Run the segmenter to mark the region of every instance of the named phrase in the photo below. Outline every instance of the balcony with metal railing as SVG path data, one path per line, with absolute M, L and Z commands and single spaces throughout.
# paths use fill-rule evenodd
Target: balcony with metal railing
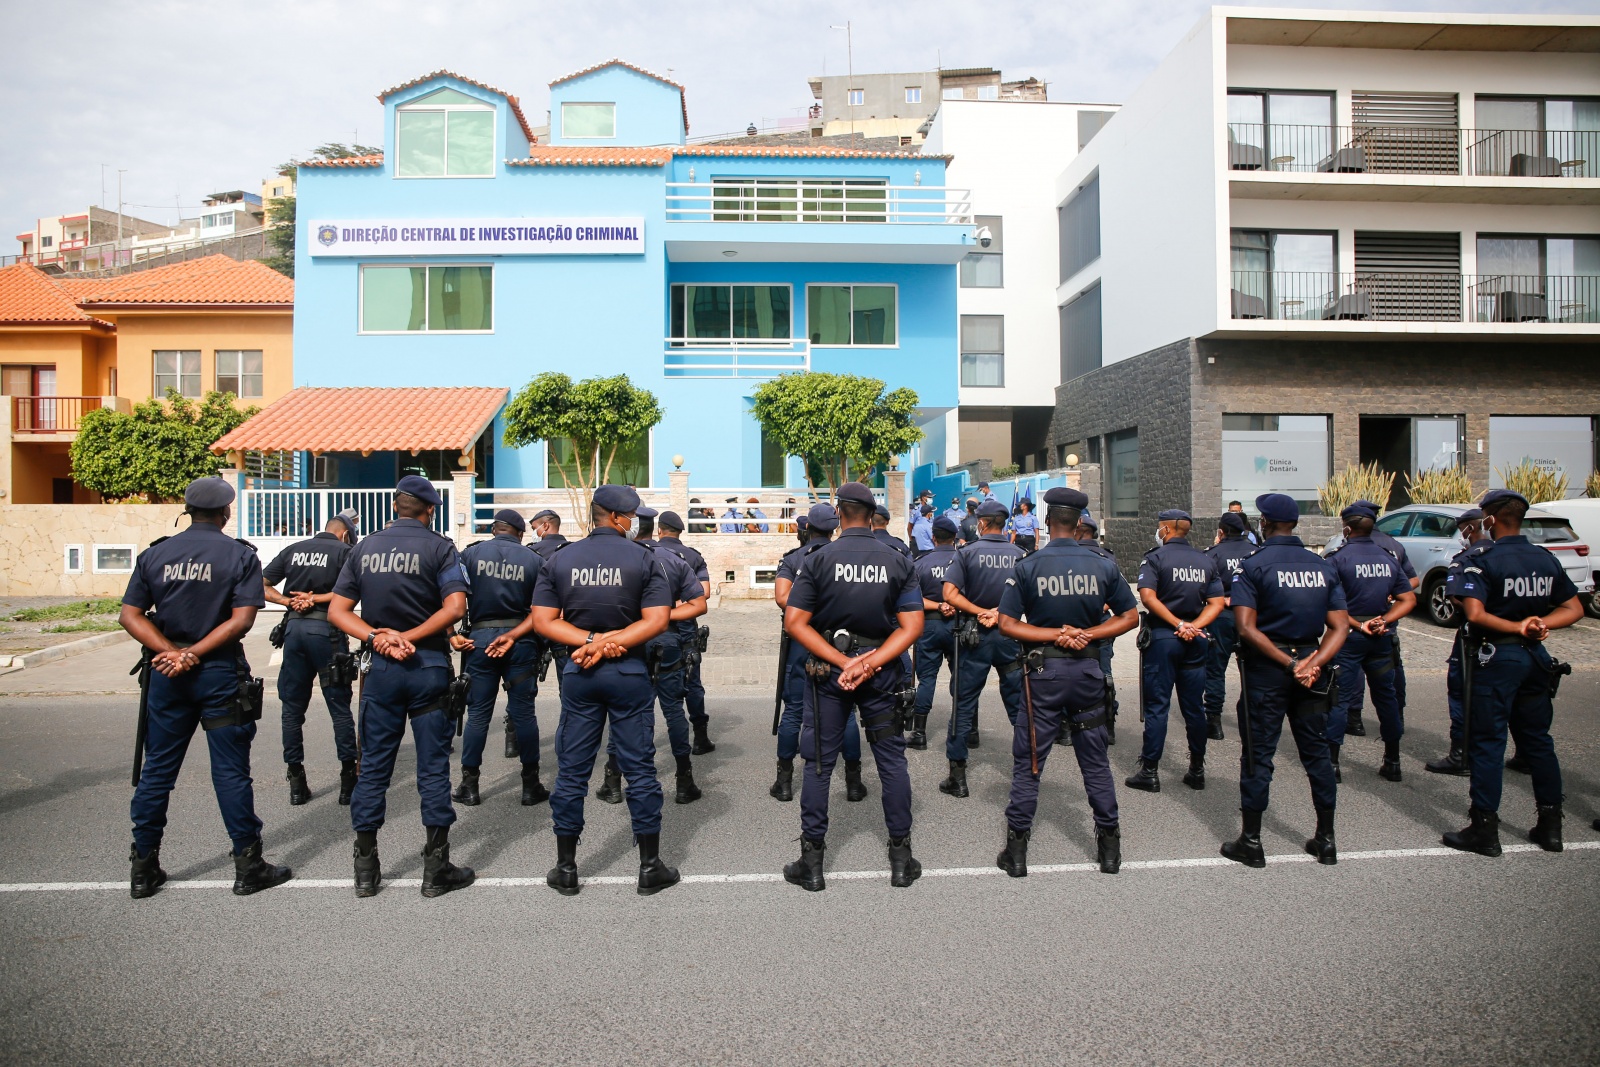
M 810 343 L 806 338 L 781 339 L 742 338 L 665 338 L 662 373 L 669 378 L 721 378 L 770 379 L 786 373 L 806 372 L 810 369 Z
M 44 435 L 58 436 L 76 434 L 84 412 L 100 409 L 103 402 L 100 396 L 13 396 L 8 398 L 11 405 L 11 431 L 13 436 Z
M 1351 273 L 1234 271 L 1231 280 L 1230 307 L 1231 319 L 1329 323 L 1424 322 L 1524 324 L 1600 324 L 1600 275 L 1555 276 L 1477 275 L 1411 272 L 1357 272 Z

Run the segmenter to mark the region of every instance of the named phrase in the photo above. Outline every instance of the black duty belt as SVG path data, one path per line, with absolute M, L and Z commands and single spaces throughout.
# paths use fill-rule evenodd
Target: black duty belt
M 302 613 L 290 609 L 287 616 L 291 620 L 305 620 L 328 621 L 328 608 L 320 607 Z
M 1498 646 L 1513 646 L 1532 647 L 1537 643 L 1519 635 L 1501 634 L 1483 636 L 1482 640 L 1486 643 Z
M 945 618 L 944 613 L 938 609 L 924 609 L 924 614 L 925 618 Z
M 822 632 L 822 636 L 837 650 L 846 654 L 871 650 L 881 646 L 887 638 L 854 633 L 846 629 L 836 629 Z
M 1030 644 L 1024 646 L 1024 656 L 1038 652 L 1044 659 L 1098 659 L 1099 641 L 1092 641 L 1082 649 L 1064 649 L 1051 643 Z
M 495 629 L 499 628 L 510 629 L 519 625 L 525 620 L 526 616 L 517 618 L 497 617 L 471 621 L 472 629 L 476 630 L 483 629 Z
M 1382 618 L 1381 614 L 1375 615 L 1358 615 L 1351 612 L 1350 617 L 1352 621 L 1358 624 L 1364 624 L 1376 618 Z

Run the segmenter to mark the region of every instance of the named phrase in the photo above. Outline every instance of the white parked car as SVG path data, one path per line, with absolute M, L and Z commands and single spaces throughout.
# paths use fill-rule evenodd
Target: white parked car
M 1540 510 L 1562 518 L 1572 527 L 1579 540 L 1590 547 L 1590 553 L 1587 558 L 1591 576 L 1596 583 L 1600 583 L 1600 499 L 1590 498 L 1576 498 L 1535 504 Z M 1589 602 L 1589 613 L 1600 618 L 1600 607 L 1592 598 Z

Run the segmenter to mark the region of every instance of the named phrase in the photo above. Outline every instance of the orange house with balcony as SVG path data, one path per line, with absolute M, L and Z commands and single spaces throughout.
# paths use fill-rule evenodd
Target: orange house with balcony
M 84 412 L 105 406 L 123 411 L 172 387 L 193 398 L 212 390 L 234 392 L 241 407 L 267 405 L 292 389 L 293 282 L 262 264 L 216 256 L 102 279 L 61 278 L 24 263 L 0 270 L 0 390 L 5 396 L 0 422 L 5 444 L 0 450 L 0 504 L 95 503 L 99 495 L 72 481 L 68 451 Z

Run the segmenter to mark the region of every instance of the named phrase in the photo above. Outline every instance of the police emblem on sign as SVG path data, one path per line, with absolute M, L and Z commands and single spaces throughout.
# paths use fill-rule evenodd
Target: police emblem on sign
M 318 228 L 317 233 L 317 239 L 323 246 L 331 246 L 337 242 L 338 238 L 338 232 L 336 226 L 325 224 Z

